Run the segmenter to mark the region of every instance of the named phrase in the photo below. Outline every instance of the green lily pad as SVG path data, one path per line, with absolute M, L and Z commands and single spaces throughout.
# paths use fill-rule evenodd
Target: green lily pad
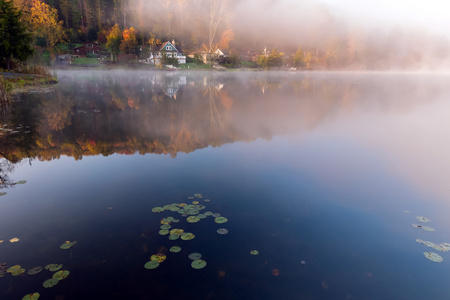
M 213 212 L 212 217 L 217 218 L 221 216 L 221 214 L 219 213 L 214 213 Z
M 12 276 L 18 276 L 24 273 L 25 273 L 25 269 L 23 268 L 21 268 L 12 272 L 10 272 Z
M 181 251 L 181 247 L 177 246 L 173 246 L 168 250 L 173 253 L 177 253 Z
M 3 196 L 7 194 L 6 192 L 2 192 L 1 191 L 0 196 Z
M 422 226 L 422 229 L 426 231 L 432 232 L 437 231 L 433 228 L 428 226 Z
M 171 222 L 175 219 L 172 217 L 171 217 L 164 218 L 168 221 Z
M 171 225 L 165 224 L 159 227 L 162 228 L 160 229 L 166 230 L 171 228 Z
M 225 223 L 229 220 L 227 218 L 223 217 L 216 217 L 214 221 L 214 222 L 220 224 Z
M 228 230 L 224 228 L 221 228 L 217 230 L 217 233 L 224 235 L 224 234 L 228 234 Z
M 166 259 L 166 255 L 163 253 L 159 253 L 152 255 L 150 259 L 150 260 L 159 262 L 160 263 L 165 261 Z
M 439 263 L 443 261 L 443 258 L 439 255 L 437 253 L 431 252 L 423 252 L 424 256 L 428 259 L 434 262 L 435 262 Z
M 63 280 L 63 279 L 67 278 L 70 273 L 68 270 L 60 270 L 53 274 L 52 278 L 59 280 Z
M 20 180 L 22 181 L 18 181 L 14 184 L 24 184 L 28 181 L 24 180 Z
M 60 244 L 60 249 L 64 249 L 63 250 L 69 249 L 74 246 L 77 242 L 75 240 L 74 242 L 66 241 L 66 242 L 61 245 Z
M 202 254 L 198 253 L 192 253 L 187 256 L 192 260 L 199 260 L 202 256 Z
M 195 236 L 195 235 L 191 233 L 186 232 L 188 233 L 184 233 L 181 235 L 181 239 L 184 240 L 191 240 L 196 237 Z
M 199 201 L 192 201 L 192 204 L 196 205 L 199 204 Z
M 422 243 L 428 247 L 433 247 L 436 245 L 432 242 L 428 241 L 423 241 Z
M 191 264 L 192 268 L 197 269 L 201 269 L 205 267 L 207 263 L 206 262 L 206 261 L 199 259 L 198 260 L 194 260 Z
M 191 196 L 190 196 L 186 198 L 189 200 L 193 200 L 195 198 Z
M 203 198 L 203 195 L 198 193 L 193 195 L 195 196 L 193 197 L 202 198 Z
M 23 300 L 35 300 L 39 299 L 40 295 L 39 293 L 30 293 L 32 294 L 28 294 L 21 299 Z
M 35 275 L 39 273 L 43 270 L 43 267 L 40 266 L 36 267 L 35 267 L 31 269 L 26 273 L 31 276 L 31 275 Z
M 199 219 L 201 218 L 199 218 L 195 216 L 191 216 L 186 219 L 187 221 L 187 222 L 191 223 L 195 223 L 201 220 Z
M 195 209 L 194 209 L 187 211 L 187 214 L 190 215 L 195 215 L 199 214 L 199 211 Z
M 54 272 L 58 271 L 64 266 L 61 264 L 50 264 L 46 266 L 45 265 L 45 269 L 50 270 L 48 271 Z
M 180 208 L 175 206 L 172 206 L 168 209 L 173 212 L 180 210 Z
M 59 280 L 54 278 L 50 278 L 52 279 L 49 279 L 43 282 L 43 286 L 46 288 L 50 288 L 56 285 L 57 283 L 58 285 Z
M 169 236 L 169 240 L 177 240 L 177 239 L 181 237 L 179 236 L 181 235 L 173 234 Z
M 171 222 L 176 223 L 177 223 L 181 220 L 178 219 L 175 219 Z
M 207 216 L 203 214 L 198 214 L 197 217 L 201 219 L 207 218 Z
M 259 255 L 259 251 L 255 250 L 251 250 L 250 253 L 250 254 L 255 255 Z
M 163 229 L 164 230 L 160 230 L 159 233 L 161 235 L 167 235 L 169 232 L 169 230 Z
M 165 210 L 163 207 L 154 207 L 152 210 L 152 212 L 157 213 L 159 213 Z
M 422 216 L 418 216 L 417 215 L 416 220 L 423 223 L 427 223 L 431 221 L 430 219 Z
M 212 216 L 214 214 L 212 212 L 208 211 L 209 212 L 205 212 L 204 215 L 208 216 Z
M 21 266 L 19 265 L 15 265 L 7 269 L 7 272 L 10 273 L 15 272 L 21 269 Z
M 442 251 L 450 251 L 450 244 L 448 243 L 441 243 L 440 245 L 444 250 Z
M 185 232 L 184 231 L 183 229 L 179 229 L 175 228 L 170 231 L 170 235 L 181 235 Z
M 209 199 L 205 199 L 204 202 L 210 202 L 210 200 Z
M 143 266 L 147 269 L 154 269 L 156 268 L 161 264 L 157 261 L 152 260 L 150 261 L 149 261 Z

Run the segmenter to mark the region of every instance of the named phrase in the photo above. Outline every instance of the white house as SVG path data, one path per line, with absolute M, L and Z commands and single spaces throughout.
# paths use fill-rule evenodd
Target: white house
M 181 53 L 175 46 L 175 42 L 174 40 L 171 42 L 167 41 L 160 46 L 155 49 L 155 51 L 151 52 L 149 57 L 147 60 L 151 63 L 156 64 L 160 64 L 163 56 L 163 52 L 168 57 L 173 57 L 178 59 L 178 63 L 181 64 L 185 64 L 186 62 L 186 56 Z

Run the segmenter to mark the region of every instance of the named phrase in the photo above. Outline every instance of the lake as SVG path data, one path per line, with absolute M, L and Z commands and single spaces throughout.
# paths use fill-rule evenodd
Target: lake
M 0 135 L 1 173 L 0 225 L 0 299 L 20 299 L 30 293 L 39 293 L 43 299 L 446 299 L 450 293 L 450 231 L 450 157 L 450 74 L 417 73 L 263 72 L 166 72 L 81 70 L 58 72 L 59 83 L 55 86 L 28 90 L 15 96 L 16 101 L 2 107 Z M 35 275 L 27 275 L 31 268 L 63 263 L 60 271 L 43 270 Z M 47 281 L 62 270 L 70 271 L 66 279 Z M 190 260 L 190 253 L 201 253 L 201 260 Z M 220 228 L 228 229 L 228 234 L 218 234 Z M 182 250 L 174 254 L 172 246 L 179 246 Z M 45 288 L 43 282 L 53 282 L 54 286 Z

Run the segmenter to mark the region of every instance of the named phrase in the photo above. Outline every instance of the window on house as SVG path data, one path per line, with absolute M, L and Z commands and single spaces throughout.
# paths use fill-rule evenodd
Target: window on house
M 178 56 L 177 55 L 177 53 L 174 53 L 174 57 Z
M 166 50 L 172 50 L 172 47 L 170 46 L 166 46 Z

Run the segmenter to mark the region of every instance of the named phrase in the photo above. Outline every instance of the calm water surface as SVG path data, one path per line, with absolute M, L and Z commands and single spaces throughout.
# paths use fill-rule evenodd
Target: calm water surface
M 39 292 L 42 299 L 415 299 L 446 299 L 450 293 L 450 252 L 440 252 L 417 242 L 417 238 L 435 243 L 450 242 L 449 206 L 450 150 L 450 75 L 371 73 L 283 73 L 245 72 L 205 73 L 114 71 L 59 71 L 59 85 L 18 95 L 18 101 L 2 108 L 0 145 L 2 186 L 0 202 L 0 261 L 9 267 L 18 264 L 27 270 L 52 263 L 62 263 L 71 274 L 52 288 L 43 288 L 42 283 L 53 275 L 48 269 L 34 276 L 7 274 L 0 278 L 0 299 L 20 299 L 28 293 Z M 216 224 L 211 216 L 191 224 L 177 212 L 152 213 L 152 208 L 174 203 L 190 203 L 196 200 L 206 206 L 206 210 L 228 218 L 228 223 Z M 159 233 L 161 219 L 170 216 L 180 218 L 173 226 L 195 234 L 193 241 L 171 240 Z M 411 227 L 417 216 L 429 217 L 435 233 Z M 188 254 L 200 252 L 207 264 L 203 270 L 192 269 Z M 159 251 L 168 256 L 157 269 L 149 270 L 143 267 Z M 424 251 L 434 251 L 443 257 L 442 264 L 425 259 Z M 76 245 L 67 251 L 58 248 L 65 241 L 77 241 Z M 216 230 L 223 227 L 229 230 L 228 235 L 219 235 Z M 167 250 L 176 245 L 183 249 L 178 254 Z M 187 199 L 200 192 L 202 199 Z M 250 255 L 250 250 L 259 250 L 259 256 Z M 25 185 L 11 184 L 26 179 Z

